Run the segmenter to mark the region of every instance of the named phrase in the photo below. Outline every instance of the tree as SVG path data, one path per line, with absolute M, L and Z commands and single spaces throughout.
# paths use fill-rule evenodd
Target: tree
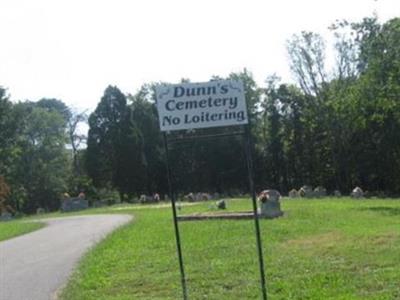
M 69 145 L 71 146 L 73 159 L 73 166 L 74 176 L 79 176 L 82 174 L 81 165 L 79 159 L 79 151 L 82 144 L 86 142 L 87 138 L 86 134 L 81 133 L 79 126 L 83 123 L 87 123 L 88 117 L 85 110 L 82 112 L 71 112 L 71 116 L 68 120 L 68 128 L 67 128 L 69 140 Z
M 12 104 L 9 100 L 6 90 L 0 86 L 0 175 L 7 176 L 10 171 L 10 167 L 16 154 L 15 151 L 15 143 L 18 132 L 18 124 L 20 120 L 17 118 L 13 118 L 13 108 Z
M 118 180 L 116 175 L 122 162 L 119 159 L 118 145 L 120 145 L 122 137 L 121 132 L 122 123 L 126 120 L 127 108 L 127 103 L 125 95 L 116 87 L 108 86 L 105 91 L 103 96 L 95 111 L 89 116 L 89 129 L 86 156 L 86 167 L 89 175 L 92 179 L 95 186 L 102 187 L 111 186 L 115 188 L 118 186 L 117 182 Z
M 324 41 L 320 35 L 315 33 L 302 31 L 300 35 L 293 35 L 292 39 L 287 42 L 287 50 L 290 57 L 290 67 L 304 93 L 307 95 L 321 97 L 321 89 L 326 81 L 326 73 L 324 65 L 325 59 L 325 45 Z
M 0 176 L 0 202 L 4 202 L 10 193 L 10 189 L 6 182 L 3 176 Z
M 60 116 L 62 116 L 66 123 L 71 119 L 72 114 L 70 110 L 66 104 L 60 100 L 52 98 L 42 98 L 42 99 L 36 102 L 35 106 L 36 106 L 45 110 L 49 112 L 55 112 L 59 113 Z
M 65 126 L 65 119 L 56 111 L 52 111 L 39 107 L 33 101 L 15 104 L 15 110 L 23 121 L 20 125 L 20 135 L 17 142 L 18 156 L 15 160 L 11 173 L 12 183 L 12 190 L 14 201 L 18 203 L 17 207 L 27 212 L 33 212 L 39 207 L 45 208 L 49 210 L 54 210 L 59 208 L 60 195 L 67 190 L 66 181 L 69 176 L 69 169 L 68 165 L 67 152 L 65 148 L 66 141 Z M 26 198 L 18 198 L 22 196 Z
M 136 95 L 128 97 L 131 101 L 130 108 L 130 123 L 133 136 L 131 136 L 130 143 L 137 145 L 135 154 L 131 153 L 136 157 L 135 171 L 136 175 L 136 182 L 130 183 L 135 186 L 138 193 L 140 189 L 144 192 L 151 194 L 162 191 L 166 191 L 165 176 L 165 170 L 163 154 L 163 145 L 161 133 L 159 129 L 157 114 L 157 110 L 155 104 L 155 92 L 156 84 L 151 84 L 143 86 Z M 139 180 L 143 180 L 144 186 L 140 187 Z
M 378 24 L 376 19 L 368 18 L 357 24 L 352 24 L 352 28 L 357 32 L 357 40 L 359 44 L 360 54 L 359 62 L 360 68 L 360 77 L 357 83 L 356 91 L 359 96 L 354 104 L 358 107 L 364 107 L 358 114 L 360 121 L 358 138 L 366 144 L 364 150 L 358 157 L 357 171 L 359 180 L 375 189 L 386 190 L 400 192 L 400 185 L 398 180 L 400 164 L 399 160 L 400 146 L 400 105 L 398 99 L 400 92 L 400 50 L 400 18 L 395 18 L 382 25 Z

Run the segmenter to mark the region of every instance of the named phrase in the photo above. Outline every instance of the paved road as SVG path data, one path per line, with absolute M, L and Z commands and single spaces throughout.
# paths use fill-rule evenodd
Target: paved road
M 54 299 L 57 291 L 65 282 L 83 253 L 115 228 L 131 220 L 131 216 L 125 215 L 93 215 L 89 216 L 78 216 L 44 220 L 49 226 L 32 233 L 11 239 L 0 243 L 0 300 L 41 300 Z

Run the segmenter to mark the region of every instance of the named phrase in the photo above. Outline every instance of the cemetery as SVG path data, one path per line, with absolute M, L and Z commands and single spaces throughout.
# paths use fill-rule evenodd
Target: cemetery
M 4 36 L 0 91 L 0 300 L 11 300 L 183 299 L 362 300 L 400 300 L 400 71 L 400 20 L 387 5 L 382 18 L 377 13 L 386 1 L 372 1 L 368 4 L 346 4 L 346 9 L 329 0 L 320 7 L 328 13 L 338 10 L 358 17 L 368 11 L 373 14 L 362 19 L 342 19 L 336 14 L 314 13 L 320 2 L 292 4 L 276 2 L 277 7 L 239 3 L 203 3 L 195 8 L 160 1 L 155 5 L 98 2 L 77 7 L 74 3 L 59 8 L 43 1 L 30 5 L 8 1 L 0 7 L 4 13 L 0 25 L 11 30 Z M 220 30 L 221 16 L 232 21 L 228 30 Z M 303 20 L 292 25 L 300 32 L 288 36 L 290 22 Z M 321 33 L 306 30 L 319 25 L 329 29 Z M 281 47 L 286 47 L 285 64 L 278 52 Z M 331 23 L 312 22 L 317 15 Z M 37 296 L 50 281 L 44 296 Z M 174 39 L 177 28 L 183 40 Z M 285 19 L 274 11 L 284 11 Z M 253 73 L 243 63 L 249 63 Z
M 332 196 L 298 197 L 292 198 L 275 190 L 258 191 L 257 204 L 260 215 L 260 223 L 267 274 L 267 289 L 270 297 L 289 299 L 294 292 L 302 298 L 319 299 L 350 295 L 362 297 L 367 299 L 378 293 L 385 299 L 396 299 L 399 287 L 395 284 L 377 286 L 376 282 L 386 281 L 396 283 L 400 277 L 398 255 L 400 248 L 399 224 L 400 204 L 399 199 L 356 198 L 352 195 L 337 197 Z M 153 209 L 155 203 L 153 195 L 150 202 L 118 206 L 118 211 L 112 206 L 93 208 L 68 213 L 68 215 L 78 213 L 93 214 L 116 213 L 133 214 L 134 222 L 105 239 L 86 256 L 61 294 L 61 299 L 72 300 L 79 298 L 95 299 L 108 295 L 121 298 L 138 297 L 177 299 L 181 297 L 181 288 L 179 284 L 179 271 L 176 265 L 170 206 Z M 188 289 L 192 297 L 216 297 L 220 299 L 259 298 L 259 279 L 257 271 L 256 246 L 254 240 L 251 206 L 248 196 L 243 198 L 225 197 L 204 192 L 193 192 L 181 203 L 192 203 L 191 207 L 182 205 L 178 212 L 178 218 L 201 216 L 193 222 L 180 222 L 182 244 L 189 282 Z M 18 221 L 0 222 L 0 237 L 9 226 L 17 227 L 23 224 Z M 264 218 L 262 210 L 273 215 Z M 112 288 L 120 285 L 123 277 L 123 289 Z M 38 224 L 29 230 L 37 229 L 44 225 Z M 106 280 L 108 284 L 104 286 L 101 282 Z

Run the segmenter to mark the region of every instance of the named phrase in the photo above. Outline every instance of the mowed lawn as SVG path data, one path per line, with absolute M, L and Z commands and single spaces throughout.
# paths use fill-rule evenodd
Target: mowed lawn
M 14 220 L 12 221 L 8 221 L 0 222 L 0 241 L 1 241 L 15 237 L 24 234 L 28 233 L 41 228 L 46 225 L 42 224 L 44 223 L 34 222 L 27 222 L 18 220 Z
M 261 225 L 268 295 L 270 299 L 400 299 L 400 200 L 357 200 L 343 198 L 339 199 L 301 200 L 282 199 L 282 206 L 285 216 L 274 220 L 261 220 Z M 181 299 L 182 295 L 171 210 L 167 208 L 132 209 L 121 208 L 107 210 L 114 213 L 132 213 L 135 217 L 133 222 L 117 230 L 86 255 L 61 295 L 61 299 Z M 189 299 L 261 299 L 258 263 L 253 220 L 209 220 L 204 221 L 180 222 L 182 243 L 188 289 Z M 228 211 L 251 210 L 251 200 L 241 199 L 228 201 Z M 215 210 L 213 203 L 209 202 L 194 206 L 181 208 L 180 214 L 203 211 Z

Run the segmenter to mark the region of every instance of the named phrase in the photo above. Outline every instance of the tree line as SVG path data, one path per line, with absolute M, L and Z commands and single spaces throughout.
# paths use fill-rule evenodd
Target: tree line
M 332 191 L 337 189 L 346 194 L 357 185 L 367 190 L 392 195 L 400 195 L 400 19 L 396 18 L 381 24 L 373 17 L 357 23 L 338 21 L 330 27 L 335 39 L 335 61 L 333 70 L 328 71 L 325 64 L 326 45 L 321 36 L 312 32 L 302 32 L 293 36 L 287 43 L 290 66 L 297 84 L 284 83 L 275 75 L 268 77 L 264 86 L 259 86 L 247 70 L 229 75 L 227 79 L 240 79 L 244 83 L 254 146 L 255 181 L 257 189 L 274 188 L 284 192 L 306 184 L 314 186 L 321 185 Z M 84 191 L 89 199 L 118 198 L 122 201 L 137 199 L 141 194 L 168 194 L 163 137 L 159 129 L 156 109 L 155 88 L 159 83 L 144 84 L 135 95 L 122 93 L 115 85 L 107 87 L 95 110 L 87 117 L 85 113 L 72 112 L 61 100 L 45 99 L 35 102 L 12 103 L 5 89 L 0 88 L 0 173 L 10 190 L 8 201 L 19 211 L 32 212 L 40 206 L 52 210 L 59 208 L 60 195 L 66 192 L 74 194 Z M 173 173 L 173 183 L 179 193 L 200 192 L 216 192 L 226 194 L 236 194 L 248 191 L 244 141 L 241 136 L 227 136 L 216 139 L 188 139 L 183 142 L 171 144 L 170 161 Z M 170 139 L 201 134 L 226 134 L 240 129 L 232 127 L 195 130 L 195 132 L 174 132 L 169 135 Z M 87 138 L 77 133 L 78 123 L 88 121 L 89 128 Z M 211 80 L 226 79 L 215 76 Z M 87 147 L 79 146 L 83 141 Z

